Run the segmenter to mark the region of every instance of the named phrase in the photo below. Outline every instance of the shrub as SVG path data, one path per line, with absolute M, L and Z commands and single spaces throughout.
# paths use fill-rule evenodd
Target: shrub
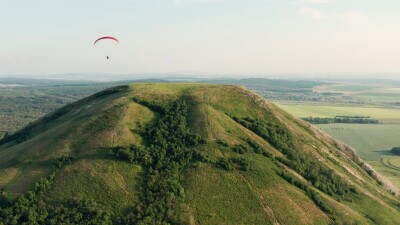
M 247 159 L 243 158 L 233 158 L 229 160 L 234 164 L 237 165 L 238 169 L 244 171 L 248 171 L 250 169 L 250 165 Z
M 76 160 L 76 158 L 72 156 L 61 156 L 61 157 L 53 161 L 53 163 L 54 167 L 59 168 L 57 169 L 61 168 L 66 165 L 71 163 Z
M 217 144 L 222 146 L 225 147 L 229 147 L 228 143 L 225 142 L 221 140 L 217 140 L 216 142 Z
M 299 180 L 297 178 L 285 171 L 280 171 L 282 172 L 278 172 L 278 175 L 285 179 L 288 182 L 296 186 L 301 189 L 308 195 L 310 199 L 314 201 L 314 202 L 318 207 L 324 211 L 329 214 L 331 214 L 333 213 L 333 209 L 322 200 L 318 193 L 309 187 L 306 184 Z
M 249 149 L 245 146 L 241 144 L 237 145 L 235 145 L 232 149 L 233 151 L 237 153 L 242 154 L 246 153 L 248 150 Z
M 118 159 L 129 162 L 130 163 L 134 162 L 135 158 L 134 154 L 131 150 L 130 148 L 126 147 L 116 147 L 111 149 L 111 154 L 117 158 Z
M 263 147 L 258 144 L 258 143 L 251 139 L 247 138 L 245 141 L 251 146 L 256 154 L 263 154 L 264 152 Z
M 197 152 L 196 150 L 193 154 L 193 159 L 194 159 L 201 162 L 207 162 L 207 163 L 211 162 L 211 161 L 210 157 L 202 152 L 201 152 L 197 150 Z
M 218 167 L 228 171 L 230 171 L 234 170 L 234 168 L 232 164 L 231 165 L 230 161 L 224 158 L 220 158 L 217 162 L 216 164 Z

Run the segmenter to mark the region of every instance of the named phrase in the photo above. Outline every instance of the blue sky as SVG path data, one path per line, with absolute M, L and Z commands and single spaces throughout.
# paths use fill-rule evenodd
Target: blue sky
M 387 74 L 400 79 L 400 6 L 400 1 L 396 0 L 203 0 L 73 0 L 66 1 L 55 0 L 0 0 L 0 27 L 2 31 L 0 38 L 0 76 L 63 73 L 192 73 L 246 75 L 271 75 L 288 74 L 299 75 L 372 74 L 376 75 Z M 104 41 L 93 47 L 93 40 L 104 35 L 111 35 L 120 39 L 120 44 Z M 108 55 L 112 58 L 108 61 L 104 58 Z

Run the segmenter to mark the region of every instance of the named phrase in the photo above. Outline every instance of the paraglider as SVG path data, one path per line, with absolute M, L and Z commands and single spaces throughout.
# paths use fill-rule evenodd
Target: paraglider
M 107 40 L 112 40 L 118 43 L 119 43 L 119 40 L 116 38 L 112 36 L 105 36 L 101 37 L 95 40 L 94 44 L 95 46 L 97 42 L 101 40 L 105 40 L 109 39 Z M 107 55 L 106 58 L 108 60 L 111 58 Z
M 118 44 L 119 42 L 120 41 L 116 38 L 111 36 L 105 36 L 98 38 L 94 43 L 94 45 L 99 41 L 101 40 L 108 39 L 116 41 Z

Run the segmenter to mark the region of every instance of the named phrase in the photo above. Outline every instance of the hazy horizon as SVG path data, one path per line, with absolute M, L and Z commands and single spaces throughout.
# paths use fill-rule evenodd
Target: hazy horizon
M 391 81 L 395 81 L 394 85 L 399 86 L 400 78 L 389 74 L 385 75 L 378 75 L 372 74 L 368 75 L 354 74 L 352 76 L 343 74 L 329 75 L 310 75 L 288 74 L 263 75 L 257 74 L 221 74 L 187 73 L 138 73 L 134 74 L 92 73 L 60 73 L 58 74 L 45 74 L 23 75 L 0 75 L 0 84 L 2 79 L 16 79 L 27 80 L 31 79 L 46 80 L 75 81 L 102 82 L 117 82 L 124 81 L 147 80 L 145 79 L 154 80 L 160 79 L 165 80 L 189 81 L 191 80 L 195 81 L 204 80 L 246 79 L 250 78 L 255 79 L 259 79 L 296 80 L 325 81 L 350 81 L 360 82 Z
M 75 0 L 61 2 L 41 0 L 33 1 L 4 1 L 0 10 L 0 24 L 4 33 L 0 38 L 0 77 L 27 77 L 34 78 L 62 74 L 71 74 L 121 76 L 136 74 L 164 76 L 170 74 L 194 76 L 231 77 L 299 78 L 400 79 L 400 29 L 400 13 L 400 2 L 392 0 L 375 1 L 343 0 L 256 0 L 252 1 L 236 0 L 130 0 L 97 1 L 89 0 L 84 2 Z M 119 44 L 106 41 L 93 45 L 94 39 L 106 35 L 112 35 L 121 40 Z M 111 60 L 106 60 L 105 56 L 110 56 Z

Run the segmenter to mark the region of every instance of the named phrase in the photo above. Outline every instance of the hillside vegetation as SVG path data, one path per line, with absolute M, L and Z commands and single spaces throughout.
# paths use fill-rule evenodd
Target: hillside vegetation
M 61 108 L 0 141 L 0 224 L 397 224 L 400 218 L 400 201 L 388 184 L 382 182 L 374 171 L 355 155 L 354 151 L 242 87 L 229 85 L 177 84 L 135 84 L 111 88 Z
M 117 84 L 114 83 L 101 83 L 78 81 L 66 81 L 30 79 L 8 79 L 0 78 L 0 138 L 4 136 L 12 133 L 41 117 L 67 104 L 83 98 Z

